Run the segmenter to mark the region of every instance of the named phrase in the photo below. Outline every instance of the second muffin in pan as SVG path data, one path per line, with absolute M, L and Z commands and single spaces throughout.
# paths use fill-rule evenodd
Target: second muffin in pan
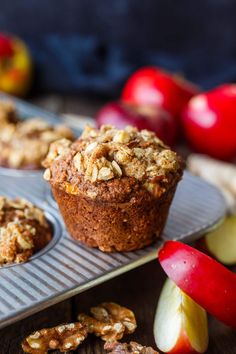
M 70 129 L 63 125 L 52 126 L 47 122 L 40 118 L 30 118 L 26 120 L 21 120 L 17 112 L 15 105 L 11 101 L 5 100 L 0 101 L 0 166 L 14 169 L 33 170 L 43 169 L 41 163 L 47 154 L 51 143 L 59 139 L 64 138 L 74 140 L 73 132 Z
M 138 249 L 150 244 L 159 237 L 164 227 L 168 214 L 169 208 L 175 192 L 177 184 L 181 178 L 183 170 L 183 161 L 176 153 L 172 151 L 159 140 L 154 133 L 145 130 L 139 131 L 131 126 L 123 130 L 119 130 L 111 126 L 104 126 L 99 130 L 87 126 L 80 138 L 74 144 L 65 139 L 52 144 L 44 165 L 47 168 L 44 175 L 46 180 L 50 181 L 54 196 L 58 204 L 68 230 L 72 237 L 83 242 L 89 246 L 96 247 L 105 252 L 118 251 L 128 251 Z
M 19 263 L 27 261 L 32 255 L 45 247 L 52 239 L 52 231 L 43 211 L 28 201 L 20 198 L 12 199 L 2 196 L 0 196 L 0 266 L 13 263 Z

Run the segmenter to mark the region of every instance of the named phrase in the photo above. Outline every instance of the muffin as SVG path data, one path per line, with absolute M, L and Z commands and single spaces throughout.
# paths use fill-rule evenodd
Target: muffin
M 17 124 L 12 123 L 6 124 L 0 128 L 0 166 L 17 169 L 37 170 L 42 168 L 41 164 L 48 152 L 50 144 L 54 141 L 63 138 L 74 139 L 73 134 L 71 130 L 63 125 L 53 126 L 39 118 L 33 118 L 28 120 L 17 122 Z
M 48 223 L 42 210 L 38 208 L 28 201 L 21 199 L 17 199 L 11 200 L 0 195 L 0 265 L 4 265 L 14 263 L 19 263 L 27 261 L 33 254 L 46 246 L 50 241 L 52 237 L 52 233 L 50 225 Z
M 132 127 L 127 127 L 123 130 L 119 130 L 111 126 L 102 126 L 100 130 L 88 126 L 79 139 L 73 143 L 65 139 L 52 144 L 43 165 L 47 168 L 43 177 L 50 182 L 54 196 L 58 204 L 68 230 L 73 238 L 82 242 L 91 247 L 97 247 L 104 252 L 119 251 L 129 251 L 141 248 L 150 244 L 160 236 L 165 224 L 168 215 L 168 211 L 176 189 L 177 183 L 181 178 L 183 170 L 183 163 L 180 157 L 172 151 L 152 132 L 145 130 L 140 131 Z

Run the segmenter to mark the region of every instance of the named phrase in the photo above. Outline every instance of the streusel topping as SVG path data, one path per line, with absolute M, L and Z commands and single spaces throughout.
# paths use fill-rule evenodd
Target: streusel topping
M 144 184 L 151 191 L 155 182 L 161 179 L 162 181 L 169 175 L 180 169 L 181 161 L 175 152 L 170 150 L 154 133 L 146 130 L 138 131 L 135 127 L 127 126 L 124 130 L 120 130 L 112 126 L 106 125 L 98 129 L 87 126 L 80 138 L 74 143 L 64 139 L 56 142 L 52 144 L 43 165 L 48 168 L 45 172 L 45 180 L 51 180 L 55 175 L 55 171 L 59 165 L 63 171 L 63 181 L 69 183 L 76 182 L 74 177 L 76 174 L 78 183 L 81 178 L 93 184 L 123 177 L 133 177 Z M 56 180 L 60 177 L 56 175 Z
M 73 139 L 73 134 L 71 130 L 63 125 L 59 125 L 55 127 L 52 126 L 40 118 L 35 118 L 13 124 L 7 124 L 2 127 L 0 131 L 0 165 L 3 166 L 12 168 L 35 169 L 40 169 L 42 161 L 48 153 L 49 147 L 52 142 L 62 138 Z
M 51 231 L 43 211 L 24 199 L 17 199 L 11 200 L 0 195 L 0 265 L 14 263 L 18 263 L 26 261 L 32 254 L 45 246 L 51 239 Z

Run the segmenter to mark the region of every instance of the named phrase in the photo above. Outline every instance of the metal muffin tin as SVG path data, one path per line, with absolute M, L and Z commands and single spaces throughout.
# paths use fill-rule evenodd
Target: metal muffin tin
M 157 258 L 157 250 L 165 240 L 173 239 L 188 242 L 192 241 L 212 228 L 222 220 L 225 214 L 225 203 L 221 194 L 211 185 L 198 178 L 186 173 L 179 185 L 171 207 L 167 223 L 161 239 L 155 244 L 144 249 L 132 252 L 107 254 L 95 249 L 89 248 L 82 244 L 73 240 L 67 232 L 49 187 L 42 177 L 42 172 L 18 171 L 0 168 L 0 195 L 11 197 L 22 197 L 31 201 L 46 211 L 46 216 L 52 226 L 54 237 L 48 246 L 40 252 L 36 254 L 27 262 L 23 264 L 7 266 L 0 268 L 0 328 L 10 324 L 76 294 L 99 284 L 120 274 Z M 25 118 L 32 116 L 39 116 L 54 124 L 59 122 L 59 117 L 19 100 L 14 100 L 21 115 Z

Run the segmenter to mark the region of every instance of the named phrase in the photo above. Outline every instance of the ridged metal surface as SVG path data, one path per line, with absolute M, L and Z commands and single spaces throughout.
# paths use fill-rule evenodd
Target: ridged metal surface
M 41 173 L 22 172 L 4 169 L 0 169 L 0 195 L 5 195 L 9 197 L 22 197 L 28 199 L 45 210 L 48 219 L 53 226 L 54 234 L 53 240 L 44 250 L 37 254 L 27 263 L 0 268 L 0 327 L 3 327 L 53 304 L 96 285 L 117 275 L 147 262 L 155 258 L 157 250 L 166 239 L 173 239 L 186 241 L 191 241 L 211 228 L 223 218 L 225 211 L 225 203 L 220 193 L 212 186 L 198 178 L 185 173 L 183 180 L 180 182 L 170 210 L 169 217 L 162 238 L 155 244 L 142 250 L 133 252 L 105 254 L 98 250 L 89 248 L 73 240 L 66 231 L 48 186 L 43 180 Z M 25 111 L 32 115 L 29 111 L 32 106 L 23 105 Z M 41 111 L 37 109 L 37 116 Z
M 52 243 L 39 254 L 35 255 L 28 263 L 1 268 L 0 273 L 1 284 L 0 291 L 0 327 L 4 326 L 43 308 L 100 283 L 105 280 L 151 260 L 155 258 L 157 249 L 162 244 L 163 240 L 152 246 L 136 252 L 105 254 L 96 249 L 91 249 L 72 240 L 65 230 L 63 223 L 56 208 L 49 206 L 47 201 L 50 190 L 40 177 L 12 177 L 0 176 L 0 194 L 10 197 L 20 196 L 29 199 L 45 210 L 48 218 L 53 226 L 54 236 Z M 210 228 L 221 219 L 224 214 L 224 203 L 221 196 L 214 188 L 195 177 L 186 173 L 177 190 L 176 195 L 172 204 L 167 224 L 163 234 L 163 239 L 180 239 L 186 241 L 192 240 Z

